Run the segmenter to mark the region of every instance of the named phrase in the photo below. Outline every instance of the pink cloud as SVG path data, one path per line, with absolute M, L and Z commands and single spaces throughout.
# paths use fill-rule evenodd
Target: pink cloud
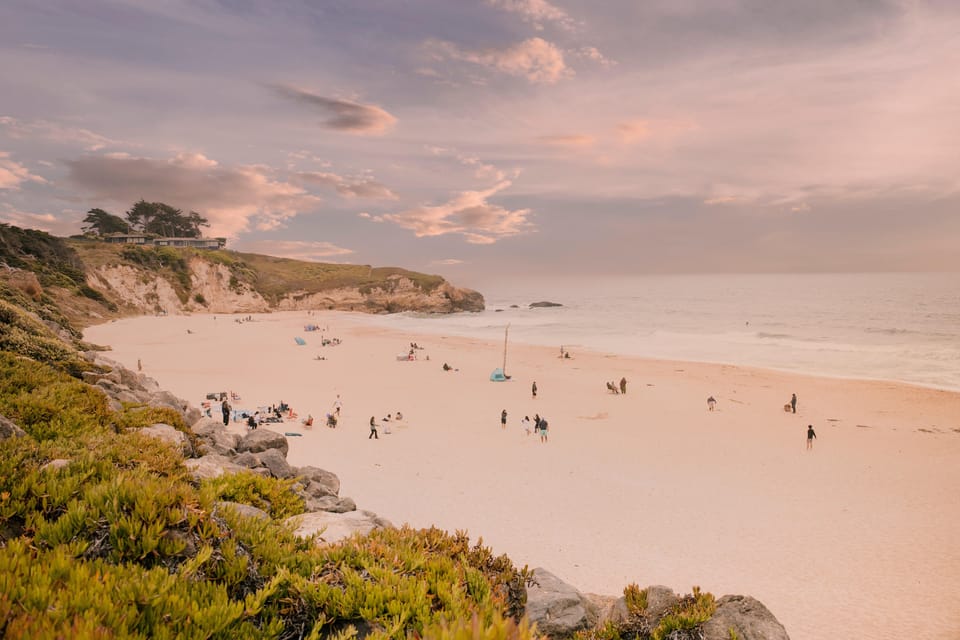
M 19 227 L 27 229 L 35 229 L 60 236 L 65 236 L 75 233 L 79 230 L 81 214 L 70 211 L 65 211 L 60 215 L 22 211 L 13 208 L 8 205 L 0 205 L 0 221 Z
M 369 177 L 355 178 L 346 178 L 330 172 L 299 172 L 294 177 L 301 182 L 332 187 L 336 190 L 338 194 L 346 198 L 358 198 L 392 200 L 397 200 L 398 196 L 385 185 Z
M 532 83 L 543 84 L 553 84 L 565 77 L 572 76 L 573 72 L 564 62 L 563 52 L 553 44 L 536 36 L 506 48 L 477 50 L 465 50 L 450 42 L 434 40 L 427 42 L 427 49 L 438 59 L 453 59 L 472 63 L 510 75 L 525 78 Z
M 24 182 L 46 183 L 47 181 L 41 177 L 33 174 L 23 165 L 10 159 L 10 154 L 7 152 L 0 152 L 0 189 L 16 189 Z
M 493 244 L 499 239 L 524 233 L 533 229 L 533 224 L 527 220 L 531 209 L 510 210 L 487 201 L 492 196 L 509 187 L 512 182 L 504 180 L 485 190 L 460 192 L 445 203 L 436 206 L 422 205 L 394 214 L 386 214 L 380 217 L 405 229 L 412 230 L 417 237 L 432 237 L 450 234 L 461 234 L 472 244 Z
M 546 145 L 564 148 L 583 148 L 592 146 L 597 141 L 593 136 L 584 134 L 567 134 L 565 135 L 546 135 L 537 137 L 538 141 Z
M 45 120 L 27 121 L 8 116 L 0 116 L 0 125 L 13 139 L 42 139 L 61 144 L 73 144 L 82 146 L 85 151 L 97 151 L 109 146 L 117 146 L 120 142 L 84 128 L 75 127 Z
M 532 24 L 538 30 L 542 30 L 544 23 L 552 23 L 567 30 L 573 30 L 577 25 L 567 12 L 546 0 L 486 0 L 490 5 L 508 12 L 519 14 L 523 20 Z
M 379 106 L 338 98 L 327 97 L 306 90 L 284 85 L 272 85 L 272 89 L 281 96 L 316 109 L 327 117 L 322 123 L 325 128 L 355 134 L 381 134 L 391 128 L 397 122 L 397 118 Z
M 283 226 L 288 219 L 315 208 L 321 200 L 297 185 L 273 178 L 270 168 L 259 166 L 244 166 L 226 167 L 199 153 L 182 153 L 167 160 L 137 157 L 86 156 L 67 162 L 70 181 L 89 194 L 93 202 L 91 206 L 102 206 L 97 200 L 117 203 L 125 207 L 142 198 L 153 201 L 161 201 L 186 210 L 196 210 L 211 221 L 210 234 L 232 236 L 253 226 L 265 231 Z

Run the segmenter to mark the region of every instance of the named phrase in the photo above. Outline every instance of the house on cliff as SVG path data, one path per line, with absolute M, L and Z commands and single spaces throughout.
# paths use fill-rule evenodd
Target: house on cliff
M 221 249 L 226 246 L 226 237 L 201 238 L 183 237 L 158 237 L 145 234 L 130 234 L 114 233 L 101 236 L 104 242 L 116 244 L 131 244 L 141 246 L 156 246 L 185 247 L 201 249 Z

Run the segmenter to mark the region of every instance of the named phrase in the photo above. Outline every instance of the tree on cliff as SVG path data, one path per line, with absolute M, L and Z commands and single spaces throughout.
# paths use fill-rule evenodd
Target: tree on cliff
M 133 205 L 126 215 L 127 220 L 132 228 L 149 234 L 153 234 L 163 237 L 191 237 L 195 238 L 201 236 L 201 227 L 210 227 L 208 220 L 192 210 L 189 214 L 184 214 L 181 210 L 161 202 L 148 202 L 142 199 Z
M 130 225 L 121 217 L 111 214 L 100 208 L 94 208 L 89 210 L 86 216 L 83 220 L 84 225 L 81 229 L 87 233 L 95 233 L 101 236 L 112 233 L 130 233 Z

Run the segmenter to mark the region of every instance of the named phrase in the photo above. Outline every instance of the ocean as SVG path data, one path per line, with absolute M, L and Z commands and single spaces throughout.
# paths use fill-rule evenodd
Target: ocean
M 928 387 L 960 391 L 960 273 L 897 273 L 889 274 L 810 274 L 666 275 L 584 279 L 502 281 L 470 284 L 486 296 L 486 311 L 445 315 L 402 314 L 366 317 L 362 322 L 412 332 L 502 340 L 508 324 L 510 342 L 564 347 L 575 355 L 577 349 L 672 360 L 733 364 L 832 377 L 900 381 Z M 559 302 L 560 307 L 530 308 L 530 302 Z

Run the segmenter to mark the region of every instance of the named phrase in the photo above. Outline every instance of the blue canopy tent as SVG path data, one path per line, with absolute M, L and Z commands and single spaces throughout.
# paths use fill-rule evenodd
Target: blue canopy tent
M 508 378 L 505 376 L 502 368 L 497 368 L 490 374 L 490 381 L 506 381 Z

